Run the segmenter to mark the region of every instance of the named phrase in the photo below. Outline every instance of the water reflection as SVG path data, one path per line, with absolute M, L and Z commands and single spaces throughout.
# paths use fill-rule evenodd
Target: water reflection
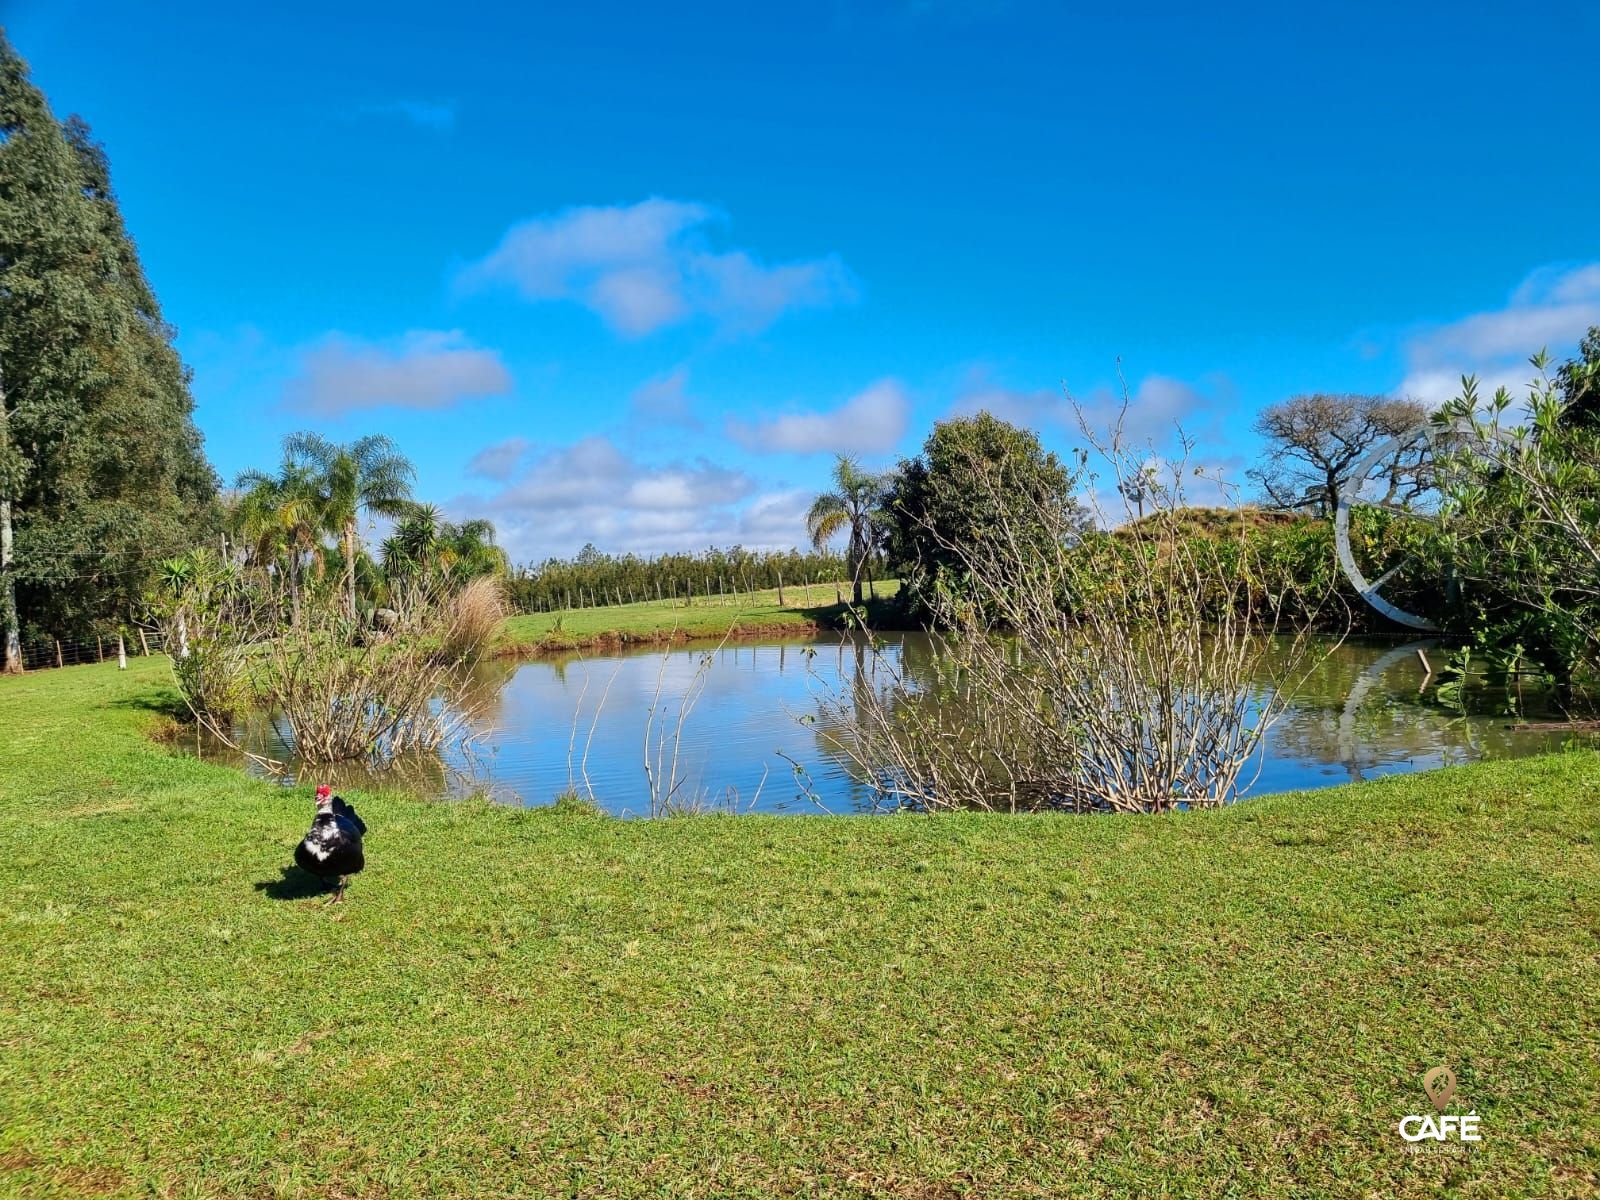
M 880 639 L 876 650 L 861 639 L 830 635 L 815 640 L 738 643 L 715 650 L 692 647 L 480 664 L 457 680 L 445 704 L 461 714 L 472 739 L 447 753 L 407 759 L 384 782 L 435 797 L 483 792 L 508 803 L 543 804 L 584 778 L 605 807 L 621 815 L 648 812 L 649 797 L 643 769 L 650 710 L 659 683 L 668 718 L 705 663 L 704 691 L 684 728 L 679 753 L 689 792 L 709 806 L 770 811 L 817 811 L 812 794 L 831 812 L 870 806 L 871 792 L 828 747 L 839 730 L 822 700 L 873 686 L 873 670 L 886 665 L 926 685 L 938 676 L 938 642 L 923 634 L 894 634 Z M 1271 732 L 1253 793 L 1317 786 L 1492 757 L 1534 753 L 1560 747 L 1572 735 L 1511 730 L 1504 714 L 1454 715 L 1425 702 L 1418 692 L 1425 674 L 1413 643 L 1363 640 L 1336 646 L 1313 669 L 1305 687 Z M 282 760 L 287 748 L 270 722 L 257 718 L 237 731 L 243 746 Z M 370 786 L 374 780 L 358 765 L 316 769 L 317 778 L 341 787 Z M 223 748 L 200 746 L 206 757 L 230 758 Z

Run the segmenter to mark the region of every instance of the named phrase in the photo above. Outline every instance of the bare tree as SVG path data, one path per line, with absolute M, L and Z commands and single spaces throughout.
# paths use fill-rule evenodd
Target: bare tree
M 1426 408 L 1418 402 L 1375 395 L 1316 393 L 1295 396 L 1260 412 L 1253 430 L 1270 444 L 1265 461 L 1247 472 L 1272 506 L 1283 509 L 1310 509 L 1323 517 L 1332 514 L 1339 487 L 1356 464 L 1384 440 L 1421 429 L 1429 418 Z M 1427 439 L 1421 435 L 1401 445 L 1384 465 L 1385 492 L 1378 503 L 1403 507 L 1430 487 Z

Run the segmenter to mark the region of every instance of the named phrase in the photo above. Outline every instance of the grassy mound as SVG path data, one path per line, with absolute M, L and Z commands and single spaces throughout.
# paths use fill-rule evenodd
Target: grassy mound
M 157 660 L 0 680 L 0 1193 L 11 1195 L 466 1196 L 1392 1196 L 1593 1194 L 1600 1157 L 1600 759 L 1574 754 L 1247 802 L 1227 811 L 1174 817 L 698 818 L 651 823 L 361 795 L 371 865 L 333 909 L 284 868 L 311 815 L 310 799 L 169 753 L 143 736 L 172 698 Z M 1429 1107 L 1419 1080 L 1441 1062 L 1460 1077 L 1456 1105 L 1478 1112 L 1485 1140 L 1467 1153 L 1407 1153 L 1395 1123 Z

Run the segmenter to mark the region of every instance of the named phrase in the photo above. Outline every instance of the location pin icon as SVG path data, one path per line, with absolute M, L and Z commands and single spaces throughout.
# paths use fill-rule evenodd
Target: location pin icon
M 1447 1066 L 1441 1065 L 1430 1070 L 1423 1076 L 1423 1089 L 1438 1111 L 1442 1114 L 1448 1105 L 1456 1090 L 1457 1082 L 1453 1071 Z

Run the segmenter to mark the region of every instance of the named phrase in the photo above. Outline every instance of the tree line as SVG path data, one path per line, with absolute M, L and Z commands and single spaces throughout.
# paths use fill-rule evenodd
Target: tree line
M 833 602 L 832 583 L 849 578 L 845 559 L 824 546 L 812 550 L 756 551 L 739 546 L 651 556 L 603 553 L 590 543 L 571 559 L 552 558 L 514 570 L 506 583 L 511 606 L 521 612 L 554 611 L 568 608 L 602 606 L 643 601 L 740 594 L 783 587 L 796 589 L 796 595 L 784 597 L 792 604 L 809 586 L 828 585 L 827 602 Z

